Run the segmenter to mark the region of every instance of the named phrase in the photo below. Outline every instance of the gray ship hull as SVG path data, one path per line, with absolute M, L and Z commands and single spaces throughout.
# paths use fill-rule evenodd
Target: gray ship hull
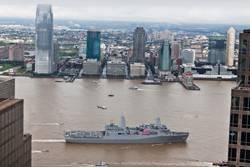
M 188 136 L 188 133 L 184 133 L 180 132 L 181 133 L 176 133 L 175 135 L 157 136 L 113 136 L 106 136 L 98 138 L 79 138 L 65 137 L 66 142 L 69 143 L 89 144 L 161 144 L 172 143 L 185 142 Z

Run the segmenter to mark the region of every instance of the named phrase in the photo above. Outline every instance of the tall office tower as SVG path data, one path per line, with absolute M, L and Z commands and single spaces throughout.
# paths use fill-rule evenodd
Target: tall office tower
M 171 58 L 176 60 L 177 59 L 180 57 L 180 45 L 177 41 L 173 41 L 175 42 L 172 42 L 171 47 Z
M 182 50 L 181 56 L 182 60 L 182 63 L 185 64 L 194 64 L 195 58 L 195 50 L 191 49 L 186 49 Z
M 90 30 L 88 31 L 87 32 L 87 48 L 86 53 L 87 55 L 87 59 L 95 59 L 99 61 L 101 56 L 101 50 L 100 46 L 101 42 L 101 32 L 99 31 L 94 30 Z
M 212 65 L 221 64 L 225 64 L 226 54 L 226 40 L 224 36 L 212 36 L 210 37 L 209 38 L 209 47 L 208 62 L 212 64 Z
M 35 73 L 40 74 L 50 74 L 54 72 L 55 70 L 55 62 L 53 44 L 53 16 L 52 9 L 51 5 L 39 5 L 37 6 L 36 19 L 36 48 L 35 69 Z
M 227 32 L 227 41 L 226 56 L 226 65 L 229 66 L 233 66 L 234 64 L 234 58 L 235 42 L 235 34 L 236 32 L 234 28 L 232 26 Z
M 250 30 L 244 30 L 244 32 L 240 34 L 240 51 L 239 55 L 238 78 L 238 86 L 232 89 L 231 107 L 230 120 L 229 145 L 228 154 L 228 159 L 229 167 L 249 167 L 250 165 L 250 107 Z
M 146 37 L 146 33 L 143 27 L 137 27 L 134 32 L 133 37 L 133 55 L 131 59 L 131 62 L 144 63 L 145 57 L 145 47 Z
M 0 146 L 0 167 L 31 167 L 31 135 L 23 133 L 23 100 L 14 99 L 12 93 L 11 93 L 9 97 L 4 92 L 0 91 Z M 0 89 L 13 89 L 13 85 L 7 87 L 9 80 L 1 79 L 0 82 Z M 14 92 L 14 90 L 5 90 L 6 92 Z M 10 80 L 12 83 L 14 80 Z M 6 85 L 3 88 L 2 85 Z
M 159 62 L 159 70 L 162 71 L 170 71 L 171 69 L 171 47 L 169 41 L 165 40 L 163 44 L 161 50 Z

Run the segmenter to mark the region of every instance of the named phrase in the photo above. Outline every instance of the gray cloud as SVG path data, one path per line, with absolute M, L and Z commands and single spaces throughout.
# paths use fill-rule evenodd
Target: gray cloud
M 55 18 L 60 19 L 64 18 L 69 19 L 99 20 L 121 20 L 144 21 L 182 22 L 203 23 L 233 23 L 250 24 L 250 12 L 249 8 L 250 4 L 250 0 L 211 0 L 207 1 L 199 0 L 39 0 L 1 0 L 0 5 L 0 17 L 11 17 L 34 18 L 35 15 L 36 5 L 40 3 L 47 3 L 52 4 Z

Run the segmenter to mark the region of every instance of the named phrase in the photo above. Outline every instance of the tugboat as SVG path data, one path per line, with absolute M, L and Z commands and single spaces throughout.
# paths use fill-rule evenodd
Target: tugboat
M 189 135 L 189 132 L 175 132 L 168 129 L 166 125 L 161 124 L 160 118 L 157 118 L 155 123 L 147 124 L 140 125 L 136 127 L 126 127 L 125 117 L 121 115 L 120 125 L 112 124 L 106 125 L 104 131 L 69 131 L 65 132 L 64 136 L 67 143 L 71 143 L 94 144 L 161 144 L 168 143 L 185 142 Z

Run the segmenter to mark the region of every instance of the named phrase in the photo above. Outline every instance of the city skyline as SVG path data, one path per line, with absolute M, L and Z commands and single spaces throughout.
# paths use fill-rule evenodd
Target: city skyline
M 229 2 L 224 0 L 218 1 L 213 0 L 208 2 L 203 2 L 196 0 L 183 1 L 181 0 L 172 1 L 168 0 L 158 0 L 154 1 L 148 0 L 141 0 L 131 1 L 133 0 L 124 1 L 104 0 L 106 1 L 88 0 L 83 2 L 79 0 L 74 0 L 74 2 L 67 0 L 62 1 L 56 0 L 45 0 L 41 3 L 51 4 L 53 6 L 53 10 L 55 14 L 55 19 L 65 19 L 88 20 L 100 20 L 123 21 L 145 21 L 177 23 L 209 23 L 248 24 L 250 19 L 250 12 L 247 7 L 250 5 L 250 1 L 244 0 Z M 21 2 L 16 0 L 13 0 L 9 2 L 0 2 L 0 17 L 4 17 L 11 18 L 9 17 L 26 18 L 34 18 L 34 14 L 36 9 L 36 5 L 42 2 L 39 1 L 25 0 Z

